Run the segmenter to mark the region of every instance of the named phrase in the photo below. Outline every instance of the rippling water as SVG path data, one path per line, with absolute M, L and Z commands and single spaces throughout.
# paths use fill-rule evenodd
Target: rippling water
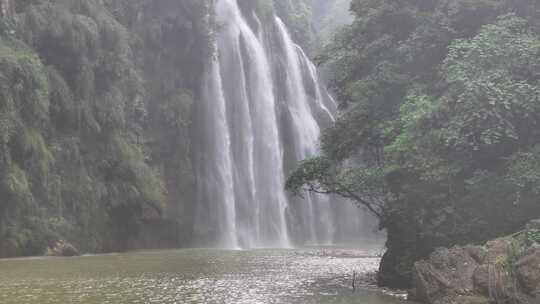
M 380 259 L 372 257 L 362 257 L 361 252 L 330 249 L 232 251 L 209 249 L 182 250 L 91 256 L 72 258 L 45 258 L 0 260 L 0 304 L 38 304 L 79 303 L 92 304 L 103 303 L 120 304 L 155 303 L 159 304 L 186 303 L 213 303 L 248 304 L 284 303 L 288 304 L 305 303 L 341 304 L 350 303 L 375 304 L 393 304 L 400 303 L 398 298 L 386 295 L 363 281 L 356 283 L 360 285 L 354 293 L 351 286 L 353 272 L 366 273 L 375 271 Z

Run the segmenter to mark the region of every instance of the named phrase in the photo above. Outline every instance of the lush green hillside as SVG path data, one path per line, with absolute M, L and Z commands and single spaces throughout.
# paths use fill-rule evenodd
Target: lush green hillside
M 207 1 L 83 1 L 37 1 L 11 1 L 10 9 L 0 21 L 0 170 L 0 256 L 31 255 L 42 254 L 47 245 L 59 239 L 66 239 L 85 251 L 95 252 L 125 249 L 131 247 L 173 245 L 181 239 L 182 231 L 167 218 L 177 220 L 185 201 L 189 199 L 193 181 L 189 159 L 190 149 L 189 140 L 190 106 L 197 99 L 196 92 L 203 62 L 211 55 L 210 23 L 207 16 L 209 8 Z M 155 241 L 147 244 L 145 234 L 152 234 Z
M 535 0 L 484 0 L 388 1 L 354 0 L 350 6 L 355 16 L 354 23 L 340 31 L 329 45 L 323 57 L 331 67 L 331 83 L 343 110 L 342 116 L 322 138 L 323 157 L 306 161 L 289 179 L 288 188 L 298 191 L 306 187 L 313 191 L 336 193 L 353 199 L 360 205 L 369 209 L 381 219 L 381 227 L 388 230 L 388 250 L 384 257 L 379 278 L 383 285 L 409 287 L 413 262 L 428 255 L 435 247 L 472 242 L 479 243 L 491 238 L 519 230 L 528 219 L 540 217 L 539 184 L 540 136 L 540 7 Z

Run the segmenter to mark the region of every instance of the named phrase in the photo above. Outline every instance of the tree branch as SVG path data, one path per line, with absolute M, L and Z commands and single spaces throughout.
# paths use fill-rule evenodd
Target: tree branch
M 343 190 L 339 190 L 335 187 L 323 187 L 319 184 L 307 183 L 308 186 L 307 191 L 319 194 L 326 194 L 324 195 L 332 194 L 336 194 L 349 199 L 353 200 L 357 206 L 366 208 L 374 215 L 378 218 L 382 218 L 382 213 L 373 206 L 382 207 L 378 204 L 372 203 L 367 201 L 352 191 L 348 189 L 343 189 L 343 187 L 339 187 Z M 328 190 L 332 188 L 334 190 Z

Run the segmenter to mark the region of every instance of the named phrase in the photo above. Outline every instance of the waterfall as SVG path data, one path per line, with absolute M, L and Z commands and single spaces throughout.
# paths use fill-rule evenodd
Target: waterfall
M 203 93 L 204 100 L 212 100 L 212 104 L 207 104 L 204 110 L 205 114 L 213 118 L 205 122 L 208 131 L 206 135 L 204 144 L 206 153 L 198 167 L 199 175 L 197 179 L 200 186 L 199 196 L 211 203 L 209 207 L 210 214 L 199 214 L 198 218 L 205 218 L 213 213 L 216 227 L 221 232 L 217 245 L 225 247 L 236 247 L 237 243 L 235 193 L 232 182 L 233 176 L 233 163 L 231 157 L 231 139 L 228 129 L 228 122 L 226 110 L 226 102 L 223 92 L 221 73 L 219 64 L 215 61 L 206 72 Z M 196 221 L 196 223 L 205 223 L 208 221 Z M 204 212 L 200 208 L 198 212 Z
M 318 142 L 322 125 L 331 123 L 334 119 L 335 104 L 319 81 L 316 68 L 299 46 L 294 43 L 284 23 L 276 16 L 272 22 L 263 23 L 253 11 L 248 20 L 243 14 L 235 0 L 218 0 L 215 7 L 217 27 L 215 56 L 207 68 L 202 94 L 202 101 L 198 106 L 196 117 L 196 134 L 197 202 L 195 214 L 194 238 L 203 241 L 197 244 L 233 248 L 274 247 L 288 247 L 293 244 L 331 244 L 343 222 L 358 221 L 357 211 L 343 213 L 343 207 L 331 206 L 330 197 L 307 193 L 304 199 L 288 197 L 284 190 L 285 172 L 299 161 L 318 154 Z

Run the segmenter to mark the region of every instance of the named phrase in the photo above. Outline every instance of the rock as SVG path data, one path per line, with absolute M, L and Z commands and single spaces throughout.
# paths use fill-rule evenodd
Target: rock
M 512 243 L 509 238 L 500 238 L 493 240 L 486 243 L 487 254 L 485 263 L 493 264 L 497 264 L 501 260 L 508 256 L 511 249 Z
M 382 257 L 377 276 L 378 285 L 395 289 L 407 289 L 411 287 L 411 275 L 410 271 L 413 267 L 415 259 L 404 250 L 400 251 L 401 248 L 391 248 L 393 249 L 388 249 Z
M 519 259 L 516 265 L 517 269 L 517 276 L 520 283 L 522 285 L 526 292 L 533 296 L 536 294 L 537 296 L 540 291 L 540 247 L 536 246 L 527 251 L 526 255 Z
M 467 296 L 460 295 L 456 296 L 447 296 L 439 299 L 432 303 L 433 304 L 493 304 L 494 302 L 492 301 L 487 297 L 475 295 L 473 296 Z
M 48 248 L 47 251 L 46 255 L 51 256 L 59 256 L 66 257 L 79 256 L 80 252 L 71 244 L 63 240 L 58 240 L 53 246 Z
M 454 247 L 450 249 L 439 248 L 433 253 L 428 260 L 422 261 L 415 263 L 414 272 L 415 295 L 418 300 L 427 303 L 453 303 L 444 299 L 455 297 L 461 295 L 468 295 L 472 294 L 474 290 L 473 275 L 479 265 L 475 258 L 473 258 L 467 249 L 462 247 Z
M 519 289 L 511 275 L 506 270 L 506 269 L 500 266 L 489 264 L 485 264 L 478 267 L 473 275 L 473 279 L 476 293 L 483 295 L 490 295 L 497 299 L 504 300 L 513 303 L 529 303 L 521 299 L 528 299 Z
M 540 304 L 540 245 L 536 243 L 527 243 L 521 238 L 516 238 L 516 234 L 512 236 L 496 239 L 489 242 L 483 247 L 475 246 L 454 247 L 450 249 L 439 248 L 427 260 L 416 262 L 413 270 L 414 282 L 414 287 L 410 292 L 411 297 L 420 302 L 430 304 L 485 304 L 490 303 L 490 298 L 499 303 L 530 304 Z M 537 230 L 540 225 L 540 221 L 533 221 L 527 225 L 527 229 Z
M 529 249 L 524 257 L 521 258 L 515 265 L 517 278 L 512 276 L 505 265 L 508 261 L 511 250 L 511 244 L 508 239 L 502 238 L 488 243 L 488 259 L 476 269 L 473 275 L 474 289 L 477 294 L 489 295 L 501 301 L 505 301 L 509 303 L 524 303 L 522 304 L 536 303 L 533 298 L 538 287 L 540 276 L 540 257 L 539 255 L 540 249 L 533 252 Z M 519 284 L 515 283 L 517 279 Z
M 487 256 L 487 251 L 485 247 L 479 246 L 468 245 L 463 248 L 467 251 L 467 252 L 477 263 L 482 264 L 483 264 Z
M 489 294 L 490 282 L 490 266 L 488 265 L 480 265 L 475 271 L 473 275 L 473 282 L 475 291 L 479 293 L 480 294 Z

